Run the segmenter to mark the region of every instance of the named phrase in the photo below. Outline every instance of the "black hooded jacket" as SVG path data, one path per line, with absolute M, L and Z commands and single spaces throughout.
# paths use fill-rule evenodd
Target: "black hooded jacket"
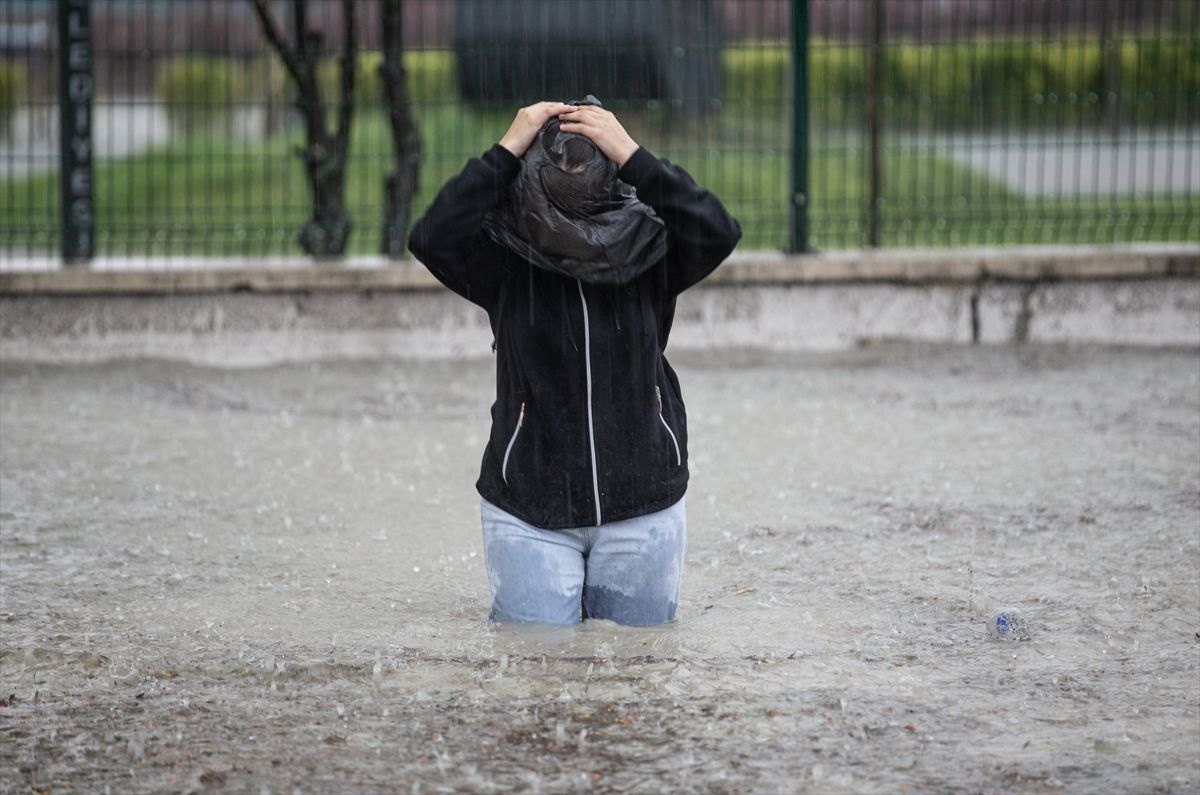
M 497 144 L 448 181 L 410 235 L 409 249 L 444 285 L 487 311 L 495 341 L 497 383 L 490 435 L 476 488 L 485 499 L 535 526 L 548 529 L 581 527 L 632 518 L 669 507 L 683 496 L 688 482 L 686 413 L 677 378 L 664 354 L 679 293 L 708 276 L 730 253 L 741 236 L 740 226 L 714 195 L 698 186 L 684 170 L 640 148 L 616 174 L 662 220 L 667 232 L 667 253 L 628 281 L 613 284 L 574 278 L 536 264 L 484 233 L 485 215 L 501 205 L 523 162 Z

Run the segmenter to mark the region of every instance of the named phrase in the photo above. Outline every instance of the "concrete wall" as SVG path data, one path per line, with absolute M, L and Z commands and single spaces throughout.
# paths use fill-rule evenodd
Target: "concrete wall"
M 1026 249 L 836 253 L 803 257 L 772 255 L 735 256 L 701 285 L 681 297 L 671 344 L 672 349 L 754 348 L 777 350 L 832 350 L 885 340 L 994 344 L 1039 342 L 1200 347 L 1200 255 L 1193 245 L 1111 249 Z M 362 261 L 337 266 L 273 263 L 251 267 L 207 261 L 180 268 L 144 269 L 133 263 L 97 263 L 90 270 L 0 271 L 0 359 L 81 362 L 128 357 L 153 357 L 235 366 L 335 357 L 436 357 L 489 354 L 491 335 L 484 312 L 441 288 L 419 264 Z

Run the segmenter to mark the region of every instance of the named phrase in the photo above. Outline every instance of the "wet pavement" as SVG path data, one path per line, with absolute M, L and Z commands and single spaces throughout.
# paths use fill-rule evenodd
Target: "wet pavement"
M 1073 129 L 1036 133 L 1017 131 L 978 135 L 936 136 L 931 147 L 927 142 L 901 140 L 901 146 L 916 156 L 929 149 L 1003 183 L 1008 190 L 1023 197 L 1177 196 L 1183 198 L 1200 193 L 1200 140 L 1195 129 L 1165 127 L 1161 128 L 1124 128 L 1119 132 Z
M 492 360 L 329 362 L 227 370 L 145 360 L 86 366 L 0 365 L 0 791 L 411 792 L 469 791 L 722 792 L 1195 792 L 1200 784 L 1200 359 L 1195 351 L 1033 346 L 1010 348 L 887 345 L 834 354 L 692 353 L 675 358 L 690 416 L 689 546 L 677 623 L 640 630 L 600 621 L 565 630 L 489 628 L 475 481 L 492 393 Z M 985 619 L 1000 606 L 1020 607 L 1033 628 L 1027 642 L 990 639 Z

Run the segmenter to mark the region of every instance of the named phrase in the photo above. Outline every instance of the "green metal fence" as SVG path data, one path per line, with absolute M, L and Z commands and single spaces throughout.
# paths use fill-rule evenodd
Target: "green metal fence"
M 943 246 L 1200 240 L 1200 4 L 1188 0 L 663 0 L 404 0 L 400 4 L 406 92 L 420 136 L 419 176 L 410 217 L 417 217 L 444 181 L 500 137 L 520 102 L 597 93 L 645 147 L 682 165 L 723 199 L 745 228 L 742 250 L 812 250 L 878 246 Z M 251 0 L 67 0 L 88 5 L 89 58 L 71 61 L 70 27 L 61 28 L 57 3 L 5 0 L 0 15 L 0 267 L 57 266 L 80 217 L 91 223 L 88 250 L 96 258 L 136 257 L 166 266 L 199 257 L 305 256 L 297 235 L 313 213 L 312 183 L 298 152 L 309 144 L 293 81 L 266 39 Z M 351 226 L 345 256 L 378 254 L 385 224 L 385 178 L 395 158 L 383 77 L 383 0 L 355 0 L 354 55 L 357 76 L 345 166 L 344 207 Z M 341 0 L 265 2 L 286 43 L 313 56 L 330 132 L 339 107 L 338 58 L 347 43 Z M 59 120 L 80 121 L 78 107 L 61 114 L 73 80 L 63 67 L 92 72 L 87 177 L 62 149 Z M 70 189 L 90 190 L 90 204 L 77 213 L 72 202 Z M 298 12 L 312 35 L 297 44 Z

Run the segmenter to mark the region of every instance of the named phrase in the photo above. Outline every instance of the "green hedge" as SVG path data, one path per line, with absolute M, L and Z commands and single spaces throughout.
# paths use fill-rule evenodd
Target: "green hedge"
M 234 103 L 248 99 L 248 87 L 244 78 L 244 68 L 231 59 L 196 56 L 189 56 L 170 60 L 160 67 L 156 82 L 157 95 L 166 103 L 166 113 L 173 130 L 187 132 L 224 126 L 232 119 Z
M 27 71 L 25 65 L 0 60 L 0 136 L 7 135 L 19 100 L 22 87 L 26 85 Z
M 403 61 L 409 98 L 415 102 L 455 101 L 458 96 L 454 52 L 447 50 L 418 50 L 404 52 Z M 383 62 L 383 52 L 374 51 L 360 54 L 355 88 L 356 105 L 363 107 L 384 104 L 383 80 L 380 71 Z M 340 69 L 336 59 L 330 58 L 321 63 L 318 72 L 322 96 L 330 104 L 336 103 L 340 93 Z
M 1103 55 L 1098 40 L 1079 40 L 1058 44 L 1033 44 L 988 40 L 947 44 L 890 44 L 885 47 L 882 78 L 886 115 L 890 123 L 914 127 L 949 127 L 1101 122 L 1106 116 Z M 1200 106 L 1200 42 L 1181 40 L 1123 41 L 1118 52 L 1120 111 L 1125 119 L 1148 123 L 1192 120 Z M 815 41 L 810 43 L 810 115 L 814 123 L 861 123 L 866 92 L 867 50 L 861 46 Z M 740 44 L 722 50 L 723 98 L 727 106 L 763 104 L 786 108 L 790 55 L 787 46 Z
M 889 43 L 884 50 L 883 85 L 886 124 L 912 128 L 949 128 L 1102 123 L 1106 117 L 1104 61 L 1098 40 L 1077 40 L 1056 44 L 1036 44 L 991 40 L 941 44 Z M 169 62 L 159 71 L 158 89 L 173 124 L 187 130 L 228 121 L 234 102 L 266 102 L 287 110 L 294 89 L 278 59 L 271 55 L 250 66 L 228 59 L 190 57 Z M 1118 52 L 1120 115 L 1126 122 L 1159 123 L 1191 121 L 1200 107 L 1200 42 L 1181 40 L 1123 41 Z M 860 125 L 865 107 L 867 54 L 865 47 L 816 40 L 810 43 L 810 118 L 815 125 Z M 790 64 L 790 50 L 779 43 L 745 44 L 722 49 L 723 103 L 729 110 L 753 106 L 760 111 L 786 114 Z M 458 94 L 452 50 L 419 50 L 404 53 L 408 92 L 412 101 L 430 103 L 456 101 Z M 356 91 L 358 108 L 382 106 L 381 52 L 375 51 L 359 55 Z M 318 76 L 327 107 L 332 115 L 340 93 L 337 62 L 332 57 L 319 64 Z M 22 79 L 11 67 L 0 68 L 0 124 L 11 112 L 11 93 Z
M 235 102 L 250 102 L 284 108 L 290 107 L 295 89 L 282 63 L 272 54 L 249 64 L 229 58 L 187 57 L 170 60 L 160 68 L 157 81 L 157 94 L 167 105 L 168 118 L 174 128 L 187 132 L 223 126 L 231 120 Z M 457 99 L 453 54 L 449 51 L 412 51 L 403 53 L 409 97 L 415 101 L 443 101 Z M 380 106 L 383 102 L 383 81 L 379 69 L 383 61 L 382 52 L 369 52 L 359 55 L 355 90 L 357 107 Z M 324 101 L 331 116 L 335 111 L 340 92 L 339 68 L 336 59 L 330 58 L 318 64 L 318 80 Z

